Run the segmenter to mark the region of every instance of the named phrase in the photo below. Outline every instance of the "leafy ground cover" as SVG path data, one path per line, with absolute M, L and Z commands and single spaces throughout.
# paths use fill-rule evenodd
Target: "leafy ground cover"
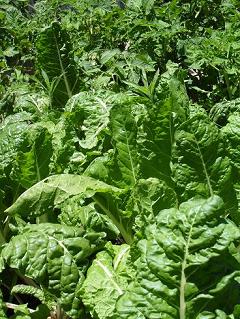
M 199 1 L 174 0 L 170 1 L 147 0 L 109 1 L 44 0 L 32 1 L 2 0 L 0 4 L 0 207 L 1 214 L 0 233 L 1 250 L 0 259 L 0 318 L 23 319 L 52 318 L 95 319 L 235 319 L 240 318 L 240 213 L 240 79 L 239 74 L 240 6 L 237 0 Z

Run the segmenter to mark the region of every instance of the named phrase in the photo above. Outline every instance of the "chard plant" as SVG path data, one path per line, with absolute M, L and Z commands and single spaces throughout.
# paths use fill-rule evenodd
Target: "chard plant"
M 4 49 L 0 53 L 3 70 L 0 74 L 3 83 L 0 88 L 0 219 L 0 318 L 23 319 L 45 318 L 70 319 L 177 319 L 237 319 L 240 315 L 240 243 L 239 186 L 240 120 L 237 47 L 239 6 L 235 1 L 206 2 L 172 1 L 160 3 L 156 1 L 126 1 L 124 6 L 112 1 L 101 4 L 97 1 L 88 2 L 68 1 L 64 4 L 54 1 L 31 1 L 31 14 L 24 0 L 20 5 L 6 0 L 0 7 L 0 19 Z M 21 39 L 22 27 L 31 38 L 26 51 Z M 30 74 L 26 74 L 22 62 L 27 60 L 30 51 L 32 64 Z M 19 28 L 13 32 L 11 22 L 14 17 Z M 5 36 L 9 31 L 12 35 L 11 40 Z M 216 18 L 219 14 L 221 18 L 217 24 Z M 14 59 L 8 59 L 11 51 Z M 222 46 L 219 39 L 225 39 Z

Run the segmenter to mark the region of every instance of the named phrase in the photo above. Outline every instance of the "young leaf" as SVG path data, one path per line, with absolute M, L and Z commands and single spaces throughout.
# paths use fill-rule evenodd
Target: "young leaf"
M 37 54 L 38 61 L 40 68 L 44 70 L 45 74 L 48 78 L 48 82 L 56 81 L 55 86 L 52 88 L 53 92 L 49 92 L 52 94 L 52 105 L 56 107 L 64 107 L 68 99 L 79 90 L 79 81 L 77 71 L 72 53 L 72 48 L 71 44 L 70 39 L 66 31 L 62 30 L 60 24 L 57 22 L 53 22 L 50 26 L 46 27 L 39 35 L 36 42 Z
M 7 117 L 4 122 L 0 124 L 0 172 L 1 170 L 5 171 L 7 167 L 12 165 L 16 155 L 21 148 L 23 143 L 26 139 L 27 136 L 26 133 L 29 127 L 28 121 L 31 120 L 32 116 L 31 114 L 24 112 L 18 113 Z
M 93 202 L 87 205 L 82 206 L 84 200 L 79 196 L 75 196 L 67 200 L 60 206 L 61 212 L 58 218 L 61 223 L 70 226 L 78 226 L 83 228 L 87 232 L 93 232 L 91 231 L 100 232 L 105 232 L 108 239 L 116 239 L 119 235 L 119 231 L 116 226 L 108 216 L 98 211 L 95 206 L 95 203 Z
M 154 223 L 155 219 L 160 210 L 168 208 L 177 207 L 178 203 L 177 195 L 173 189 L 168 186 L 165 182 L 161 181 L 156 178 L 150 178 L 146 179 L 140 179 L 136 185 L 132 190 L 131 195 L 128 201 L 127 205 L 127 209 L 133 212 L 135 217 L 134 229 L 141 238 L 143 233 L 145 234 L 146 226 L 152 223 Z
M 86 149 L 92 149 L 97 145 L 107 126 L 109 121 L 109 112 L 111 104 L 103 97 L 94 96 L 92 93 L 86 92 L 82 92 L 75 95 L 67 102 L 65 109 L 66 112 L 71 112 L 76 122 L 76 129 L 78 133 L 79 139 L 79 144 L 81 148 Z

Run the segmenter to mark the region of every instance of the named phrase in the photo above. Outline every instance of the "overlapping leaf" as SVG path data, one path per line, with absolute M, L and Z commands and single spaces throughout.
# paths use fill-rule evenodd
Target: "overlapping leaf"
M 6 264 L 13 268 L 19 269 L 21 273 L 35 280 L 53 294 L 59 303 L 70 316 L 77 319 L 82 318 L 83 312 L 79 295 L 79 290 L 84 279 L 83 268 L 88 263 L 88 259 L 95 250 L 100 248 L 101 244 L 101 237 L 105 234 L 89 234 L 85 237 L 82 230 L 78 227 L 70 227 L 57 224 L 41 224 L 37 225 L 31 225 L 24 230 L 24 234 L 13 237 L 3 250 L 2 255 L 5 260 Z
M 8 166 L 13 164 L 13 160 L 17 153 L 21 148 L 23 143 L 26 139 L 26 133 L 28 129 L 29 124 L 28 123 L 32 118 L 31 114 L 24 112 L 18 113 L 8 117 L 5 120 L 0 126 L 0 173 L 7 169 Z
M 36 125 L 35 127 L 33 126 L 28 136 L 28 140 L 26 141 L 27 147 L 21 148 L 15 158 L 13 165 L 13 170 L 11 174 L 11 178 L 17 181 L 26 189 L 32 186 L 32 185 L 45 178 L 49 175 L 49 167 L 52 154 L 52 137 L 48 130 L 40 126 Z
M 68 102 L 65 108 L 66 112 L 71 112 L 74 114 L 75 122 L 75 128 L 77 132 L 79 140 L 79 144 L 81 148 L 86 149 L 91 149 L 95 147 L 98 143 L 102 136 L 108 124 L 109 120 L 109 111 L 111 107 L 111 97 L 104 93 L 102 93 L 106 95 L 106 98 L 85 92 L 83 92 L 73 96 Z
M 34 185 L 22 194 L 11 207 L 9 207 L 6 211 L 9 215 L 14 215 L 18 214 L 24 218 L 31 219 L 46 213 L 52 213 L 54 207 L 58 207 L 66 200 L 74 196 L 79 195 L 84 199 L 91 198 L 101 212 L 108 216 L 119 230 L 127 243 L 131 242 L 132 238 L 130 218 L 132 216 L 125 215 L 114 201 L 114 197 L 117 197 L 124 192 L 122 190 L 87 176 L 82 176 L 71 174 L 60 174 L 51 176 Z
M 238 173 L 240 173 L 240 115 L 237 111 L 236 113 L 230 116 L 228 120 L 228 124 L 222 128 L 222 132 L 224 137 L 226 150 L 229 157 L 233 166 L 237 169 Z
M 213 196 L 206 200 L 202 199 L 188 201 L 180 205 L 179 209 L 169 209 L 160 211 L 157 217 L 157 223 L 148 226 L 147 237 L 135 243 L 130 252 L 132 262 L 136 272 L 136 280 L 127 288 L 127 292 L 118 300 L 116 305 L 117 313 L 110 318 L 166 318 L 183 319 L 206 318 L 203 316 L 208 314 L 212 319 L 216 310 L 217 314 L 232 313 L 239 299 L 239 263 L 235 256 L 238 252 L 233 243 L 240 238 L 239 229 L 231 222 L 222 217 L 223 202 L 219 197 Z
M 94 319 L 95 318 L 104 319 L 109 317 L 114 311 L 116 301 L 124 292 L 124 290 L 127 286 L 127 274 L 126 261 L 129 251 L 129 246 L 125 244 L 120 246 L 113 246 L 109 245 L 107 250 L 98 253 L 92 264 L 88 270 L 86 279 L 81 289 L 82 300 Z
M 85 198 L 89 198 L 93 196 L 97 193 L 111 193 L 120 194 L 121 190 L 87 176 L 81 176 L 70 174 L 61 174 L 59 175 L 53 175 L 34 185 L 22 194 L 13 205 L 6 210 L 7 213 L 12 214 L 19 214 L 23 217 L 36 217 L 46 213 L 53 208 L 58 206 L 63 203 L 67 199 L 77 195 L 81 195 Z
M 170 163 L 171 162 L 172 148 L 174 141 L 174 134 L 177 126 L 187 119 L 188 108 L 188 101 L 184 87 L 180 80 L 176 76 L 170 67 L 167 73 L 162 75 L 162 79 L 157 98 L 161 99 L 154 103 L 147 103 L 147 117 L 143 119 L 144 134 L 139 139 L 139 153 L 141 154 L 140 167 L 142 178 L 155 177 L 165 181 L 172 186 Z M 169 73 L 172 74 L 173 78 L 169 80 Z
M 116 167 L 114 167 L 115 173 L 119 170 L 119 175 L 120 183 L 126 187 L 130 187 L 137 183 L 138 167 L 137 142 L 137 127 L 132 112 L 131 103 L 127 103 L 122 105 L 116 105 L 111 111 L 111 128 L 115 154 Z
M 90 232 L 94 231 L 99 232 L 105 232 L 108 239 L 116 239 L 119 235 L 119 231 L 113 222 L 108 216 L 103 213 L 100 213 L 95 206 L 94 202 L 84 206 L 84 200 L 79 196 L 75 196 L 65 201 L 61 206 L 61 213 L 58 217 L 59 221 L 63 224 L 70 226 L 78 226 L 83 228 L 86 232 Z
M 214 194 L 218 194 L 223 197 L 228 211 L 234 214 L 233 218 L 238 222 L 238 216 L 235 214 L 236 210 L 236 197 L 233 189 L 232 176 L 232 169 L 230 161 L 225 152 L 221 133 L 215 124 L 211 122 L 203 111 L 198 111 L 178 129 L 175 135 L 175 144 L 173 149 L 172 162 L 172 168 L 173 176 L 176 186 L 176 190 L 181 200 L 186 200 L 197 195 L 207 197 Z
M 39 35 L 36 42 L 38 61 L 40 68 L 43 69 L 46 74 L 45 81 L 48 86 L 54 84 L 53 88 L 48 88 L 48 90 L 52 90 L 51 94 L 53 107 L 63 107 L 71 96 L 78 92 L 79 88 L 79 81 L 77 71 L 72 52 L 72 47 L 69 36 L 65 30 L 62 30 L 60 24 L 57 22 L 53 22 L 50 26 L 46 27 Z

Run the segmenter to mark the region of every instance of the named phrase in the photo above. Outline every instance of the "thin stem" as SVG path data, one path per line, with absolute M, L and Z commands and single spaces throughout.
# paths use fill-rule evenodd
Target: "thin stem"
M 204 172 L 207 182 L 208 188 L 209 188 L 210 196 L 213 196 L 214 194 L 211 184 L 210 178 L 207 171 L 207 167 L 206 167 L 204 159 L 198 143 L 197 140 L 196 142 L 198 149 L 199 153 L 203 168 Z
M 7 302 L 5 303 L 7 307 L 7 308 L 12 309 L 16 309 L 20 306 L 19 305 Z M 35 310 L 30 308 L 28 308 L 29 312 L 31 313 L 35 312 Z

